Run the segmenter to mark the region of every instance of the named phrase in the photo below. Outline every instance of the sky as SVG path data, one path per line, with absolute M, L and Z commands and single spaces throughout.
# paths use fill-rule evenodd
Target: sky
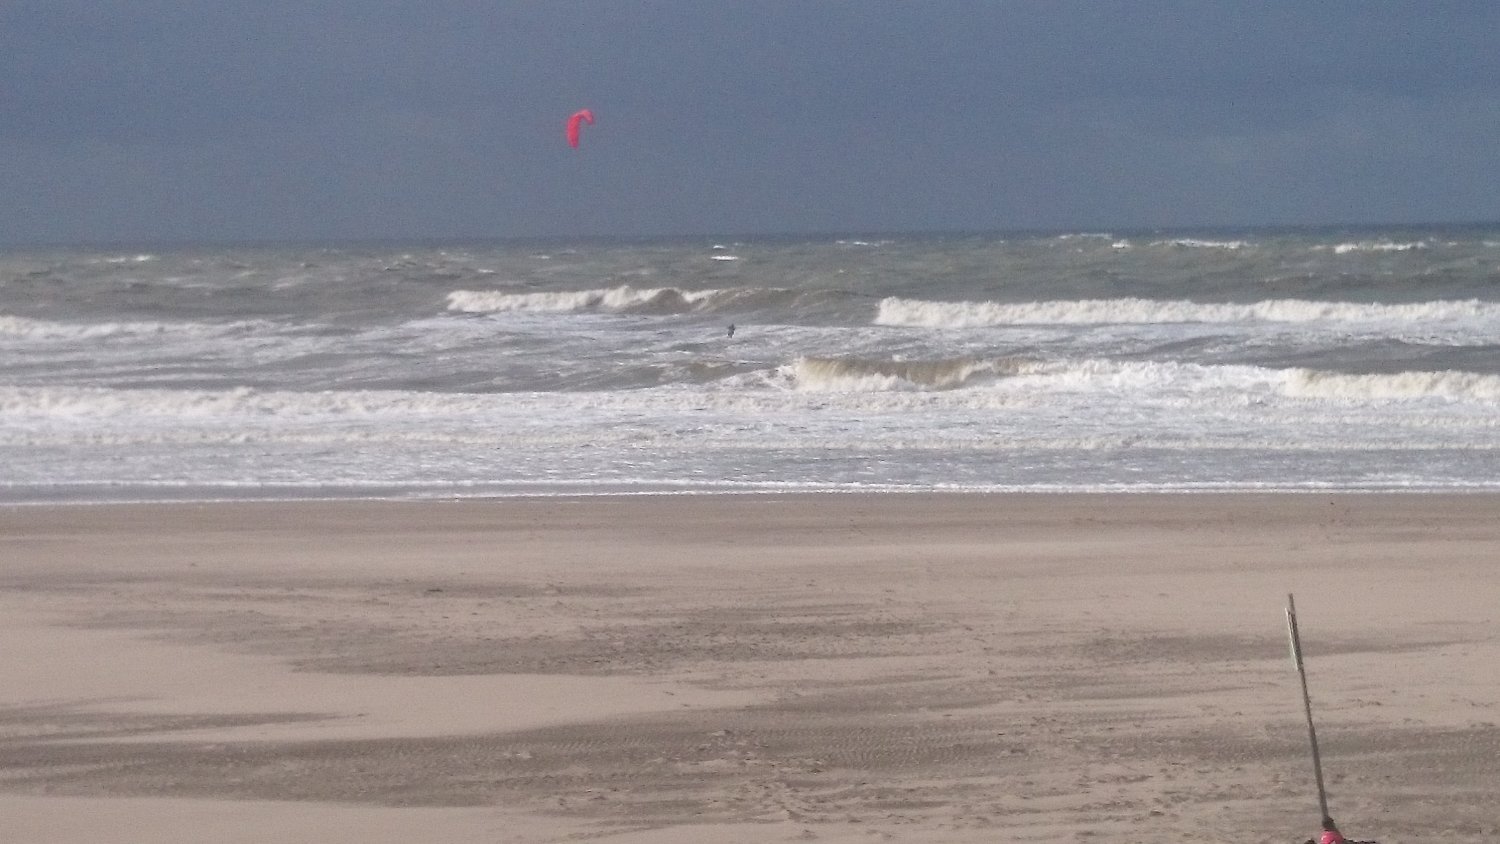
M 625 236 L 1177 228 L 1500 221 L 1500 2 L 1296 0 L 761 0 L 537 0 L 3 0 L 0 24 L 0 244 Z M 566 117 L 585 106 L 597 116 L 575 151 L 563 141 Z

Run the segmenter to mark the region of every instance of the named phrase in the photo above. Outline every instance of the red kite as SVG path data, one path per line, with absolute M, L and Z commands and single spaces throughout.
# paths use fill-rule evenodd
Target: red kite
M 566 126 L 566 138 L 569 146 L 575 149 L 579 147 L 580 135 L 580 127 L 582 123 L 592 124 L 596 121 L 590 109 L 583 109 L 572 115 L 568 120 Z

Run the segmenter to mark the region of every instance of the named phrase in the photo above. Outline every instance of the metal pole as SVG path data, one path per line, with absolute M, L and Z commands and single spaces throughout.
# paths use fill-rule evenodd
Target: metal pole
M 1310 697 L 1298 630 L 1293 597 L 1289 592 L 1286 611 L 1293 661 L 1300 678 L 1302 695 L 1306 716 L 1321 817 L 1330 818 L 1317 738 L 1312 713 Z

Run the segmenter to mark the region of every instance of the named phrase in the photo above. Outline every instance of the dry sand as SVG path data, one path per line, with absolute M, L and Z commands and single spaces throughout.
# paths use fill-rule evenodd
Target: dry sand
M 1500 841 L 1500 496 L 1005 496 L 834 495 L 529 499 L 452 503 L 308 503 L 0 508 L 0 841 L 22 842 L 662 842 L 1300 842 L 1314 832 L 1317 810 L 1300 696 L 1287 651 L 1282 608 L 1295 591 L 1333 811 L 1349 834 L 1394 843 Z

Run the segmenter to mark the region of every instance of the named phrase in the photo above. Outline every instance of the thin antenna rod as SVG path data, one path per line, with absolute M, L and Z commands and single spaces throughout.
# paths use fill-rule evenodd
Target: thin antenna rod
M 1302 695 L 1306 716 L 1321 817 L 1326 818 L 1330 817 L 1316 732 L 1313 719 L 1307 680 L 1298 630 L 1293 596 L 1289 593 L 1286 611 L 1293 661 L 1300 678 Z

